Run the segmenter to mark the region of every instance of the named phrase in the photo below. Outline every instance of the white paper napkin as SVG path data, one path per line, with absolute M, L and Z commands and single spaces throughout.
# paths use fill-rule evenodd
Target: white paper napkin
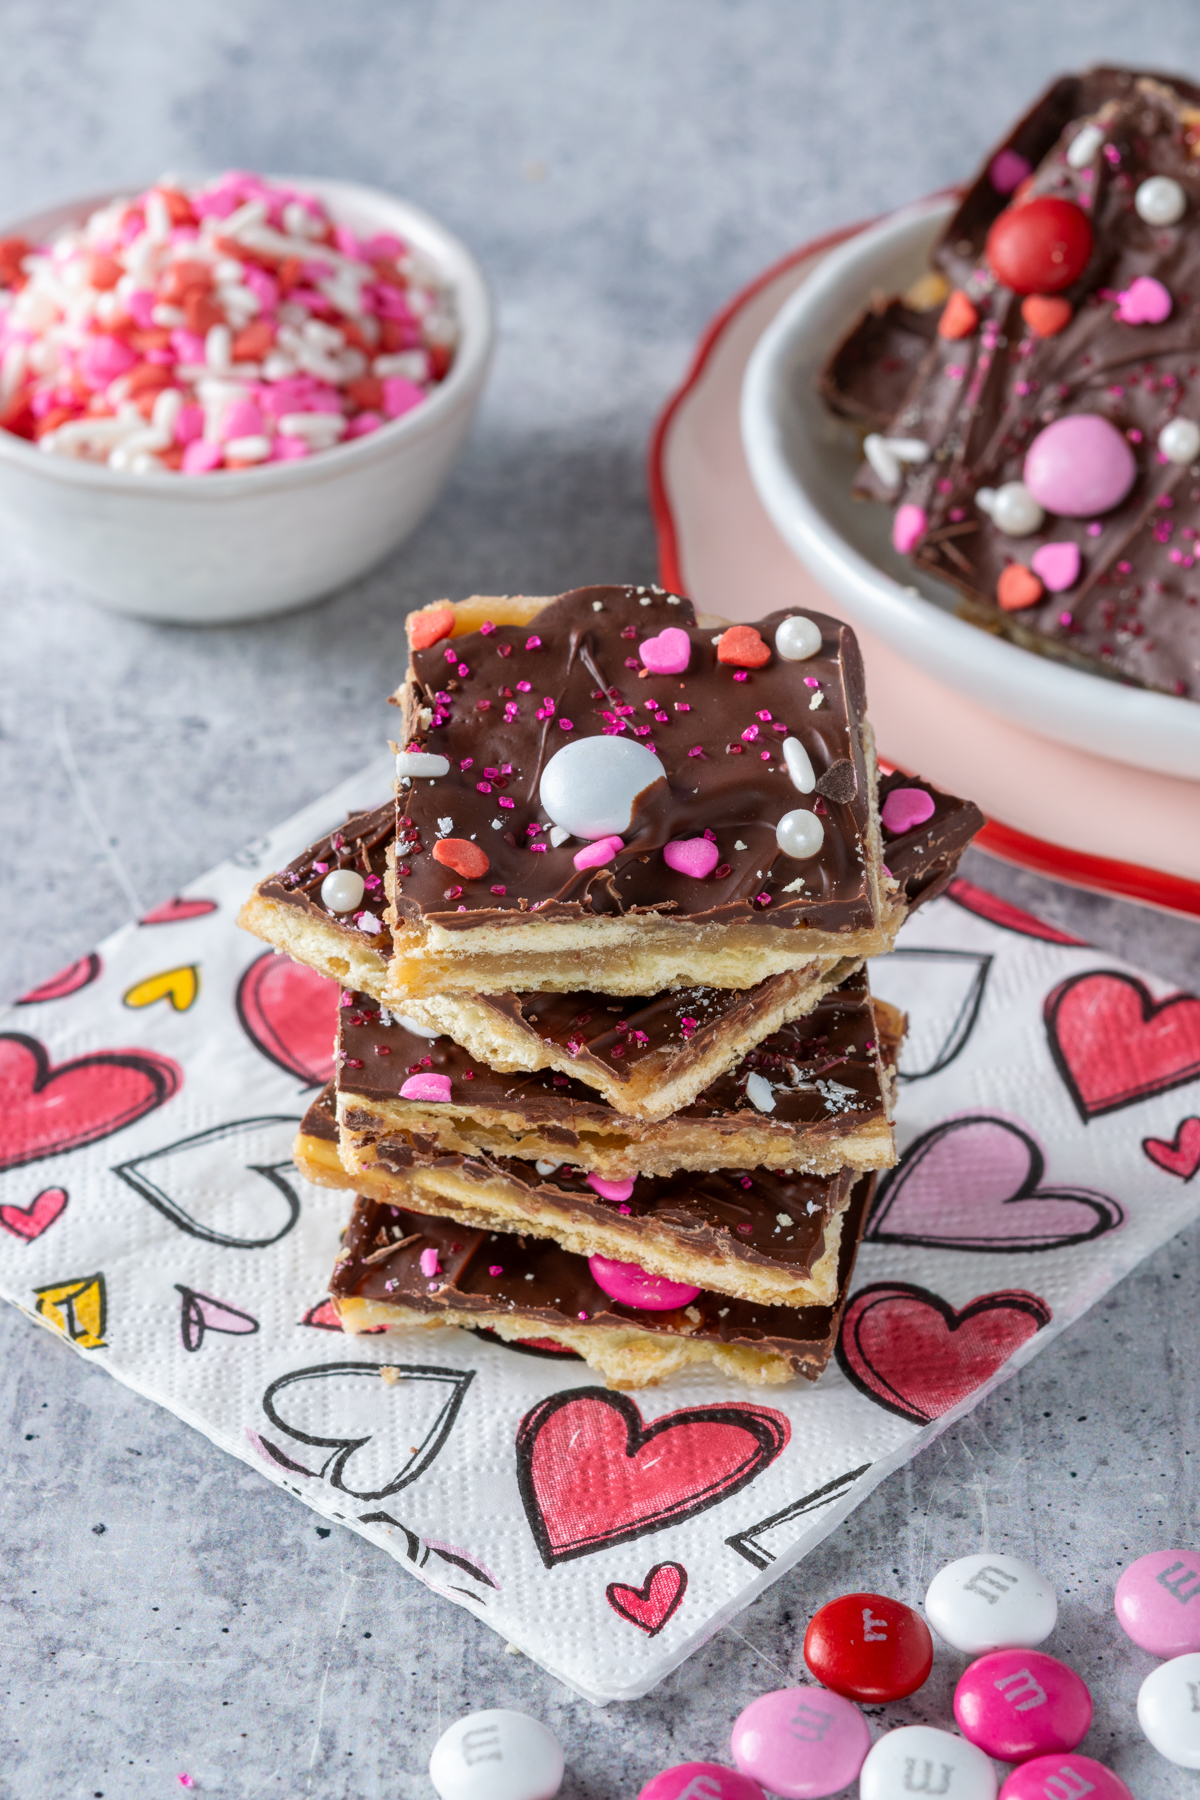
M 360 1531 L 447 1599 L 466 1607 L 579 1693 L 597 1702 L 640 1696 L 837 1525 L 867 1493 L 1200 1211 L 1200 1005 L 964 885 L 916 916 L 871 980 L 911 1017 L 897 1122 L 902 1165 L 882 1183 L 835 1364 L 818 1383 L 750 1390 L 703 1370 L 634 1396 L 611 1395 L 582 1363 L 497 1345 L 453 1330 L 347 1338 L 334 1327 L 324 1296 L 350 1196 L 308 1186 L 290 1165 L 290 1140 L 309 1099 L 330 1071 L 335 989 L 235 929 L 234 915 L 253 880 L 389 789 L 389 764 L 380 761 L 11 1008 L 0 1024 L 0 1294 L 322 1514 Z

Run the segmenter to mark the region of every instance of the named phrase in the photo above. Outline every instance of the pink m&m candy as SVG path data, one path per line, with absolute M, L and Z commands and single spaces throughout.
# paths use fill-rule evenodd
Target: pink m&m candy
M 698 1287 L 673 1281 L 650 1273 L 635 1263 L 621 1261 L 594 1254 L 589 1260 L 589 1268 L 598 1286 L 614 1300 L 632 1308 L 651 1311 L 670 1311 L 687 1305 L 697 1297 L 701 1291 Z
M 638 1800 L 765 1800 L 761 1786 L 749 1777 L 723 1766 L 708 1762 L 689 1762 L 664 1771 L 651 1779 L 638 1796 Z
M 814 1800 L 840 1791 L 857 1777 L 870 1746 L 870 1733 L 864 1716 L 850 1701 L 816 1687 L 796 1687 L 765 1694 L 746 1708 L 734 1724 L 731 1743 L 734 1762 L 742 1773 L 750 1776 L 784 1800 Z
M 1030 446 L 1023 468 L 1023 482 L 1033 497 L 1047 512 L 1066 517 L 1094 517 L 1112 510 L 1126 497 L 1137 476 L 1137 465 L 1126 438 L 1111 422 L 1099 415 L 1081 414 L 1058 418 L 1041 431 Z
M 1134 1800 L 1131 1792 L 1125 1783 L 1109 1769 L 1092 1758 L 1075 1753 L 1059 1754 L 1036 1758 L 1023 1764 L 1008 1776 L 1000 1791 L 1000 1800 L 1081 1800 L 1089 1794 L 1096 1800 Z
M 1015 1763 L 1075 1748 L 1092 1724 L 1093 1708 L 1090 1692 L 1079 1675 L 1052 1656 L 1025 1648 L 996 1651 L 975 1661 L 961 1677 L 954 1695 L 954 1715 L 965 1736 L 990 1756 Z
M 1170 1658 L 1200 1650 L 1200 1554 L 1178 1549 L 1151 1553 L 1138 1559 L 1120 1576 L 1115 1593 L 1115 1609 L 1118 1620 L 1129 1637 L 1142 1648 L 1159 1657 Z

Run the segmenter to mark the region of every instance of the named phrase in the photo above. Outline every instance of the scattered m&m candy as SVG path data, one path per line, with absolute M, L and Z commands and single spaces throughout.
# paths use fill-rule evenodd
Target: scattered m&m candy
M 1190 1653 L 1163 1663 L 1145 1678 L 1138 1693 L 1137 1714 L 1141 1729 L 1152 1746 L 1170 1761 L 1184 1768 L 1200 1769 L 1200 1653 Z
M 1136 480 L 1137 466 L 1125 436 L 1102 415 L 1081 413 L 1062 417 L 1047 425 L 1034 439 L 1026 455 L 1023 471 L 1024 485 L 1035 501 L 1049 513 L 1067 517 L 1095 517 L 1111 511 L 1124 499 Z
M 862 1766 L 859 1786 L 860 1800 L 896 1800 L 903 1794 L 925 1794 L 945 1800 L 995 1800 L 998 1782 L 990 1760 L 980 1749 L 965 1739 L 934 1727 L 919 1725 L 890 1730 L 873 1745 Z
M 621 835 L 629 829 L 634 803 L 640 794 L 658 780 L 665 780 L 666 771 L 658 756 L 642 745 L 624 737 L 594 736 L 574 740 L 553 754 L 545 764 L 539 784 L 539 800 L 552 822 L 574 836 L 591 840 Z
M 1081 1800 L 1089 1794 L 1096 1800 L 1134 1800 L 1127 1785 L 1109 1769 L 1092 1758 L 1074 1752 L 1034 1758 L 1015 1769 L 1006 1779 L 1000 1791 L 1000 1800 Z
M 1181 1550 L 1165 1550 L 1142 1556 L 1123 1572 L 1117 1584 L 1114 1603 L 1117 1617 L 1128 1636 L 1140 1647 L 1159 1657 L 1172 1658 L 1200 1650 L 1200 1554 Z
M 928 1678 L 933 1662 L 933 1643 L 927 1625 L 911 1607 L 878 1594 L 856 1593 L 839 1597 L 820 1609 L 810 1622 L 804 1640 L 804 1659 L 811 1673 L 829 1690 L 856 1701 L 875 1703 L 897 1700 L 917 1691 Z
M 975 1661 L 961 1677 L 954 1695 L 954 1715 L 965 1736 L 989 1755 L 1006 1762 L 1020 1762 L 1049 1753 L 1074 1749 L 1092 1724 L 1093 1708 L 1090 1692 L 1080 1676 L 1057 1659 L 1037 1651 L 1018 1649 L 994 1652 Z
M 936 1633 L 955 1649 L 974 1655 L 1001 1648 L 1034 1647 L 1051 1634 L 1057 1621 L 1057 1601 L 1053 1588 L 1035 1568 L 1023 1560 L 1000 1553 L 984 1552 L 959 1559 L 940 1570 L 931 1583 L 925 1598 L 925 1614 Z
M 561 1785 L 564 1772 L 564 1754 L 556 1738 L 543 1724 L 527 1715 L 507 1709 L 492 1709 L 473 1713 L 455 1722 L 438 1740 L 430 1757 L 429 1776 L 441 1800 L 553 1800 Z
M 758 1782 L 734 1770 L 709 1762 L 688 1762 L 664 1771 L 654 1777 L 640 1792 L 637 1800 L 766 1800 Z
M 987 236 L 985 255 L 995 278 L 1018 295 L 1057 293 L 1072 285 L 1084 273 L 1092 252 L 1093 234 L 1088 216 L 1074 202 L 1049 196 L 1043 196 L 1009 207 L 996 218 Z
M 795 1687 L 766 1694 L 750 1704 L 736 1719 L 731 1740 L 733 1759 L 738 1768 L 784 1800 L 811 1800 L 837 1793 L 857 1777 L 871 1742 L 866 1719 L 846 1698 L 814 1687 Z

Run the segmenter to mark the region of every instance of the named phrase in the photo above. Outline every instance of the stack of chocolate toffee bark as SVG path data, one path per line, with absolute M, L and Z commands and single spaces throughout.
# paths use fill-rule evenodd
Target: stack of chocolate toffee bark
M 704 1361 L 753 1384 L 819 1374 L 830 1354 L 876 1172 L 894 1163 L 891 1111 L 902 1019 L 870 997 L 864 961 L 889 950 L 908 911 L 946 886 L 982 817 L 975 808 L 907 777 L 877 775 L 858 649 L 850 628 L 822 614 L 778 613 L 752 627 L 697 623 L 691 604 L 656 588 L 594 587 L 549 599 L 478 598 L 411 614 L 395 805 L 357 815 L 257 888 L 241 914 L 245 927 L 342 984 L 335 1080 L 304 1118 L 295 1157 L 309 1179 L 357 1193 L 330 1290 L 346 1331 L 457 1325 L 579 1354 L 614 1386 L 637 1388 Z

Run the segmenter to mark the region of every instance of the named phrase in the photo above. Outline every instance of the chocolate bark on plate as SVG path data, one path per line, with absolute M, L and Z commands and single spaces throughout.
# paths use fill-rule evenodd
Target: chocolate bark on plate
M 365 995 L 345 993 L 340 1007 L 337 1070 L 338 1114 L 348 1140 L 398 1133 L 442 1152 L 536 1162 L 543 1170 L 566 1161 L 605 1178 L 764 1167 L 834 1175 L 840 1168 L 881 1169 L 894 1162 L 890 1080 L 881 1058 L 881 1040 L 893 1056 L 902 1026 L 882 1002 L 878 1024 L 864 970 L 821 999 L 814 1010 L 763 1038 L 732 1071 L 720 1076 L 687 1105 L 668 1117 L 651 1120 L 618 1112 L 581 1081 L 555 1071 L 499 1074 L 447 1036 L 421 1036 Z M 638 1053 L 624 1002 L 597 997 L 595 1007 L 610 1006 L 615 1020 L 606 1042 L 597 1030 L 595 1041 L 610 1054 Z
M 934 261 L 954 287 L 914 382 L 884 426 L 871 406 L 894 400 L 895 359 L 903 349 L 900 315 L 871 315 L 857 326 L 825 371 L 824 388 L 836 410 L 868 420 L 904 453 L 890 470 L 876 447 L 856 486 L 861 493 L 912 509 L 898 524 L 897 544 L 923 569 L 958 588 L 964 615 L 1020 644 L 1117 678 L 1196 700 L 1200 693 L 1200 88 L 1176 77 L 1100 68 L 1057 83 L 993 155 L 947 227 Z M 1024 272 L 1032 224 L 1047 207 L 1059 206 L 1066 280 Z M 1090 435 L 1071 440 L 1072 482 L 1044 473 L 1051 432 L 1067 419 Z M 1086 493 L 1078 472 L 1104 466 L 1112 478 Z M 904 446 L 917 441 L 932 452 L 918 463 Z
M 359 1196 L 331 1282 L 335 1308 L 346 1332 L 455 1326 L 487 1331 L 509 1342 L 569 1347 L 606 1378 L 610 1387 L 630 1390 L 653 1385 L 689 1367 L 711 1362 L 723 1373 L 752 1385 L 779 1384 L 798 1374 L 814 1380 L 825 1367 L 834 1345 L 874 1177 L 865 1175 L 855 1184 L 847 1210 L 833 1304 L 798 1308 L 762 1306 L 703 1291 L 684 1307 L 667 1312 L 636 1309 L 613 1300 L 596 1281 L 586 1260 L 544 1240 L 466 1228 L 452 1221 L 415 1213 Z M 433 1278 L 423 1273 L 422 1259 L 438 1266 Z
M 501 600 L 478 622 L 479 601 L 409 615 L 414 647 L 403 698 L 404 744 L 398 756 L 397 837 L 390 880 L 395 946 L 385 990 L 400 1010 L 410 996 L 536 990 L 645 994 L 694 983 L 750 989 L 772 973 L 884 951 L 899 923 L 881 872 L 873 744 L 866 718 L 861 660 L 850 628 L 826 616 L 779 612 L 753 626 L 700 626 L 690 603 L 655 588 L 599 587 L 573 590 L 513 624 Z

